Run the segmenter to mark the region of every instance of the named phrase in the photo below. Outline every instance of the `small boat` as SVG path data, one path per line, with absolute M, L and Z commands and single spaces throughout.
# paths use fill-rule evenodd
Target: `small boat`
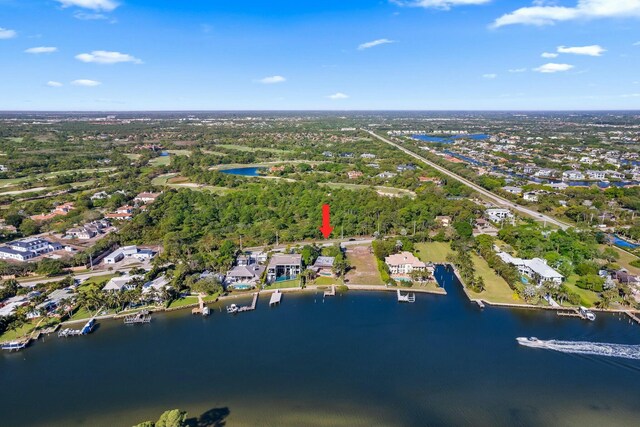
M 19 351 L 27 347 L 29 341 L 28 340 L 24 340 L 22 341 L 18 341 L 6 342 L 1 344 L 1 348 L 2 350 L 11 351 Z
M 582 317 L 590 321 L 594 321 L 596 318 L 595 314 L 593 312 L 582 306 L 579 308 L 579 312 Z
M 231 304 L 231 305 L 227 307 L 227 313 L 232 314 L 233 314 L 237 313 L 239 309 L 237 305 L 235 304 Z
M 95 325 L 95 320 L 96 319 L 92 318 L 84 325 L 80 332 L 81 335 L 85 335 L 91 333 Z
M 204 306 L 202 310 L 202 315 L 205 316 L 206 316 L 210 315 L 210 311 L 209 307 L 205 306 Z
M 516 339 L 520 345 L 522 345 L 530 347 L 543 347 L 544 343 L 537 338 L 535 337 L 517 337 Z

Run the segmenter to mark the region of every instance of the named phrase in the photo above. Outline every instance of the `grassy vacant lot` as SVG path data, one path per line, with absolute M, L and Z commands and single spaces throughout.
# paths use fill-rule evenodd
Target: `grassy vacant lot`
M 278 149 L 263 147 L 253 147 L 241 145 L 225 144 L 219 144 L 214 146 L 226 149 L 241 151 L 247 152 L 252 151 L 250 152 L 257 151 L 264 151 L 274 153 L 289 153 L 293 151 L 287 150 Z
M 152 180 L 152 184 L 158 186 L 163 186 L 175 188 L 188 188 L 195 191 L 206 191 L 221 195 L 223 195 L 234 190 L 224 187 L 204 185 L 188 182 L 188 179 L 173 173 L 158 176 Z
M 352 246 L 347 249 L 347 259 L 352 267 L 345 277 L 351 283 L 365 285 L 376 285 L 383 286 L 385 285 L 381 278 L 380 274 L 377 267 L 377 263 L 375 257 L 371 252 L 371 248 L 368 244 L 364 246 Z
M 630 261 L 631 262 L 639 258 L 630 253 L 622 250 L 614 246 L 600 245 L 600 251 L 607 247 L 610 247 L 614 249 L 619 253 L 620 257 L 618 261 L 615 262 L 626 269 L 632 274 L 636 275 L 640 275 L 640 268 L 635 267 L 630 265 Z
M 150 165 L 155 167 L 166 166 L 170 165 L 171 160 L 171 156 L 160 156 L 150 160 L 149 163 Z
M 313 282 L 314 285 L 321 286 L 325 286 L 336 285 L 341 284 L 339 279 L 338 279 L 334 277 L 317 277 Z
M 490 268 L 486 261 L 473 253 L 472 257 L 475 268 L 477 274 L 484 278 L 485 286 L 485 291 L 479 294 L 467 289 L 468 294 L 472 298 L 480 298 L 490 302 L 516 304 L 525 304 L 525 302 L 512 290 L 504 279 L 496 274 L 494 270 Z
M 409 190 L 401 189 L 393 187 L 379 186 L 371 186 L 360 184 L 340 183 L 336 183 L 330 182 L 328 183 L 319 183 L 319 185 L 324 186 L 331 188 L 341 188 L 353 190 L 364 189 L 373 189 L 379 193 L 387 195 L 400 196 L 405 196 L 415 197 L 415 193 Z
M 39 174 L 34 174 L 24 177 L 15 178 L 7 179 L 0 179 L 0 187 L 4 187 L 16 184 L 25 181 L 52 178 L 61 175 L 65 175 L 75 173 L 97 173 L 110 172 L 115 170 L 117 168 L 111 167 L 107 168 L 95 168 L 93 169 L 89 168 L 85 169 L 69 170 L 59 171 L 47 173 Z
M 581 300 L 580 304 L 586 307 L 592 307 L 600 299 L 597 293 L 589 290 L 582 289 L 576 286 L 576 283 L 580 276 L 574 274 L 569 276 L 565 282 L 565 285 L 569 291 L 574 292 L 580 296 Z
M 472 298 L 480 298 L 490 302 L 517 304 L 524 304 L 525 302 L 519 298 L 515 292 L 510 288 L 506 281 L 495 273 L 488 265 L 486 261 L 473 253 L 472 258 L 474 265 L 477 274 L 484 278 L 485 286 L 485 291 L 481 293 L 475 293 L 468 289 L 466 290 L 468 295 Z M 420 259 L 426 262 L 441 263 L 447 263 L 446 258 L 451 251 L 449 243 L 441 242 L 430 242 L 415 245 Z
M 451 248 L 449 243 L 443 242 L 431 242 L 427 243 L 420 243 L 415 245 L 416 250 L 418 255 L 421 260 L 425 262 L 429 262 L 437 264 L 447 263 L 446 258 L 448 254 L 452 252 Z
M 188 296 L 183 298 L 172 301 L 168 307 L 169 309 L 173 309 L 199 303 L 198 296 Z M 213 295 L 204 297 L 204 302 L 207 303 L 216 301 L 220 294 L 215 294 Z

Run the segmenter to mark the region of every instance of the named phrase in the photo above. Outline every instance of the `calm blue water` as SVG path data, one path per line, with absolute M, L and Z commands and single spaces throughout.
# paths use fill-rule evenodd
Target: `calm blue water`
M 489 139 L 491 136 L 484 134 L 471 134 L 467 135 L 458 135 L 447 137 L 439 137 L 428 135 L 412 135 L 412 138 L 422 141 L 428 142 L 441 143 L 453 143 L 457 139 L 483 140 Z
M 178 407 L 185 409 L 204 426 L 461 426 L 636 426 L 640 415 L 640 361 L 562 353 L 519 346 L 514 339 L 519 336 L 628 344 L 640 344 L 640 327 L 619 316 L 599 314 L 595 322 L 560 317 L 551 312 L 489 308 L 481 310 L 465 298 L 455 278 L 440 266 L 435 275 L 448 291 L 448 296 L 418 294 L 416 304 L 398 304 L 392 292 L 352 292 L 324 299 L 321 292 L 284 295 L 281 306 L 269 309 L 267 297 L 260 298 L 257 310 L 235 316 L 224 313 L 224 305 L 215 305 L 209 318 L 193 316 L 188 311 L 154 315 L 150 325 L 126 326 L 117 321 L 102 322 L 93 334 L 73 339 L 47 338 L 21 353 L 0 355 L 0 424 L 4 426 L 129 426 L 148 419 L 156 419 L 163 410 Z M 225 302 L 246 303 L 250 298 Z
M 226 174 L 229 174 L 242 176 L 246 176 L 255 177 L 260 175 L 259 172 L 262 168 L 254 167 L 248 167 L 246 168 L 223 169 L 219 171 Z

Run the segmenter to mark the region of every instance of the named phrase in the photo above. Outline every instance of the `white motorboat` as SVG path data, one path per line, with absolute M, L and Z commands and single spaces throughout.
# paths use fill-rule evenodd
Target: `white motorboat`
M 579 311 L 580 315 L 584 318 L 591 321 L 594 321 L 596 318 L 595 314 L 593 312 L 582 306 L 580 306 Z
M 537 338 L 535 337 L 517 337 L 516 339 L 520 345 L 531 347 L 544 347 L 545 344 Z
M 229 306 L 227 306 L 227 313 L 233 314 L 237 313 L 239 309 L 237 305 L 236 304 L 232 304 Z

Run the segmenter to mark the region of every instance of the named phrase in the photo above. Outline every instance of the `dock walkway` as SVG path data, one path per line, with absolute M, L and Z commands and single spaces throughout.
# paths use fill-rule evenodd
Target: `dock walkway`
M 279 305 L 281 301 L 282 295 L 282 294 L 279 290 L 275 290 L 277 291 L 273 293 L 272 292 L 269 304 L 270 306 Z
M 255 292 L 253 297 L 252 304 L 248 306 L 243 306 L 238 309 L 238 312 L 252 311 L 256 309 L 257 301 L 259 293 L 257 292 Z
M 412 303 L 416 301 L 415 293 L 408 293 L 404 295 L 403 295 L 399 289 L 397 291 L 397 298 L 398 302 L 407 302 Z
M 331 296 L 335 296 L 336 294 L 336 292 L 335 285 L 331 285 L 331 286 L 330 290 L 325 290 L 323 295 L 325 296 L 323 297 Z

